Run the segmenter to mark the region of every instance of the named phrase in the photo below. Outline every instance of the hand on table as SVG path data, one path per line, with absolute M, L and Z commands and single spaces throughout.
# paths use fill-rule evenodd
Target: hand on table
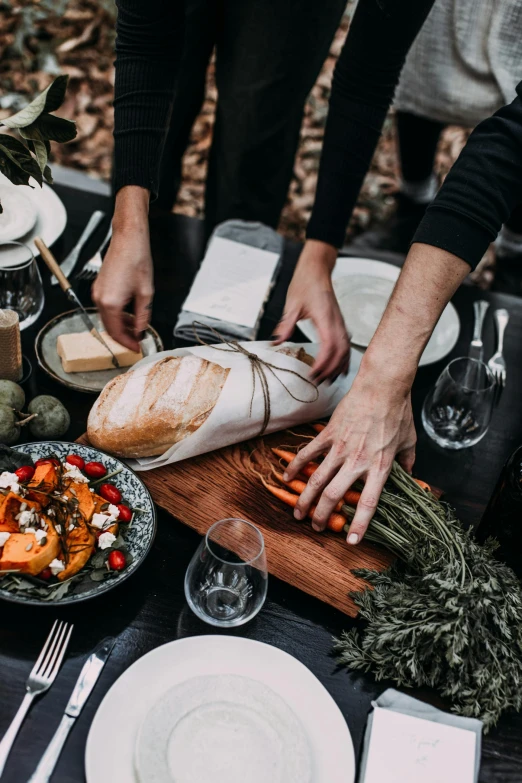
M 276 337 L 273 344 L 278 345 L 291 338 L 297 322 L 301 319 L 311 318 L 320 338 L 321 347 L 311 371 L 311 378 L 317 383 L 334 378 L 341 373 L 346 373 L 349 367 L 350 341 L 332 285 L 331 274 L 338 253 L 334 247 L 314 240 L 308 240 L 302 252 L 288 291 L 283 317 L 275 331 Z
M 294 512 L 295 518 L 304 519 L 312 504 L 318 503 L 312 522 L 314 529 L 323 530 L 336 505 L 350 487 L 359 479 L 363 479 L 364 487 L 347 539 L 349 544 L 357 544 L 363 537 L 376 509 L 381 493 L 395 457 L 409 473 L 414 465 L 416 436 L 413 419 L 409 386 L 384 378 L 370 380 L 358 374 L 351 389 L 338 406 L 326 428 L 307 446 L 301 450 L 286 470 L 284 478 L 293 479 L 304 465 L 321 455 L 326 454 L 321 466 L 309 479 Z
M 121 226 L 118 225 L 118 198 L 113 223 L 113 235 L 100 272 L 92 287 L 92 298 L 100 313 L 104 326 L 111 337 L 124 346 L 134 351 L 140 351 L 139 343 L 143 331 L 147 328 L 150 318 L 154 292 L 153 277 L 153 267 L 147 218 L 148 192 L 136 187 L 133 195 L 143 199 L 142 193 L 147 193 L 147 201 L 142 204 L 144 210 L 136 213 L 139 219 Z M 126 306 L 133 302 L 134 317 L 125 311 Z M 129 189 L 125 188 L 118 193 L 118 197 Z M 142 191 L 138 195 L 135 191 Z

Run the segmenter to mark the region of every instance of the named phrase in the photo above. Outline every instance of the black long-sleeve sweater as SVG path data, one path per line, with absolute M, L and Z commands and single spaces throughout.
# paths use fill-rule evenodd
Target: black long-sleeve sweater
M 315 203 L 306 236 L 338 246 L 342 244 L 346 227 L 380 134 L 408 50 L 435 0 L 359 0 L 347 39 L 340 56 L 334 78 Z M 117 0 L 118 10 L 116 53 L 114 190 L 133 183 L 149 189 L 153 198 L 157 195 L 161 154 L 174 93 L 182 43 L 183 0 Z M 519 86 L 518 98 L 476 129 L 418 230 L 415 240 L 443 248 L 462 258 L 474 267 L 512 209 L 522 198 L 522 94 Z

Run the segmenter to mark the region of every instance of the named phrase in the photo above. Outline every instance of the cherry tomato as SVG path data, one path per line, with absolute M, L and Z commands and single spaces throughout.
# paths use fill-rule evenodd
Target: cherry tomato
M 123 570 L 126 566 L 126 559 L 124 554 L 117 550 L 115 550 L 110 553 L 108 560 L 108 563 L 111 570 L 119 571 Z
M 35 468 L 31 466 L 22 466 L 15 471 L 15 475 L 17 476 L 20 482 L 25 483 L 31 480 L 35 472 Z
M 60 466 L 60 462 L 57 458 L 51 457 L 47 457 L 49 458 L 44 458 L 40 459 L 35 462 L 35 466 L 38 467 L 42 465 L 49 464 L 49 463 L 54 465 L 58 467 Z
M 46 567 L 40 572 L 39 576 L 41 579 L 48 580 L 52 577 L 52 572 L 50 568 Z
M 92 479 L 101 478 L 106 475 L 107 471 L 105 467 L 101 462 L 95 461 L 91 461 L 86 464 L 84 470 L 88 477 Z
M 78 469 L 83 470 L 85 467 L 85 461 L 81 456 L 73 454 L 67 455 L 66 461 L 67 463 L 77 467 Z
M 132 512 L 130 508 L 124 504 L 116 504 L 119 512 L 118 521 L 125 524 L 130 522 L 132 518 Z
M 110 483 L 103 483 L 98 490 L 98 494 L 102 497 L 109 502 L 113 504 L 119 504 L 122 499 L 122 495 L 119 489 L 114 485 Z

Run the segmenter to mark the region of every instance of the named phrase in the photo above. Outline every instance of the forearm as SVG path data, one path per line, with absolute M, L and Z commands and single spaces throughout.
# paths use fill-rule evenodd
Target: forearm
M 433 246 L 414 243 L 409 253 L 391 298 L 377 330 L 362 360 L 360 371 L 361 378 L 385 380 L 402 385 L 407 389 L 411 388 L 422 353 L 442 312 L 456 290 L 469 272 L 469 265 L 456 256 Z
M 113 236 L 126 235 L 130 232 L 145 232 L 148 234 L 149 227 L 148 220 L 148 215 L 150 196 L 150 191 L 138 186 L 129 185 L 121 188 L 116 195 L 115 202 L 114 213 L 112 222 L 113 230 Z
M 365 175 L 368 169 L 408 51 L 433 4 L 433 0 L 359 0 L 348 35 L 335 70 L 314 208 L 307 232 L 309 238 L 323 241 L 338 247 L 342 244 L 347 225 Z
M 117 0 L 118 9 L 115 72 L 114 127 L 115 146 L 113 187 L 116 194 L 122 186 L 133 185 L 148 189 L 154 198 L 157 193 L 160 161 L 173 99 L 182 47 L 184 10 L 182 0 Z

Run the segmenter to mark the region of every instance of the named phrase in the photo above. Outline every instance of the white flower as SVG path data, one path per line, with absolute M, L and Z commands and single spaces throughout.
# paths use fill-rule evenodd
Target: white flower
M 36 529 L 30 527 L 26 527 L 24 531 L 25 534 L 31 534 L 35 535 L 36 533 Z
M 46 538 L 47 534 L 44 530 L 36 530 L 34 534 L 38 544 L 40 545 L 42 540 L 42 539 Z
M 55 576 L 59 573 L 65 569 L 65 567 L 63 561 L 56 559 L 55 559 L 49 564 L 49 568 L 50 568 L 53 575 Z
M 11 533 L 7 532 L 0 532 L 0 547 L 3 547 L 4 545 L 11 535 Z
M 18 477 L 15 473 L 11 473 L 7 471 L 5 471 L 0 474 L 0 489 L 9 489 L 16 494 L 20 494 L 20 488 L 18 482 Z
M 66 462 L 64 466 L 65 467 L 65 471 L 63 475 L 64 479 L 69 479 L 79 483 L 88 483 L 89 479 L 85 476 L 77 466 L 70 464 Z
M 116 539 L 116 536 L 109 532 L 106 532 L 101 534 L 98 540 L 98 545 L 100 549 L 104 549 L 112 546 L 112 545 Z

